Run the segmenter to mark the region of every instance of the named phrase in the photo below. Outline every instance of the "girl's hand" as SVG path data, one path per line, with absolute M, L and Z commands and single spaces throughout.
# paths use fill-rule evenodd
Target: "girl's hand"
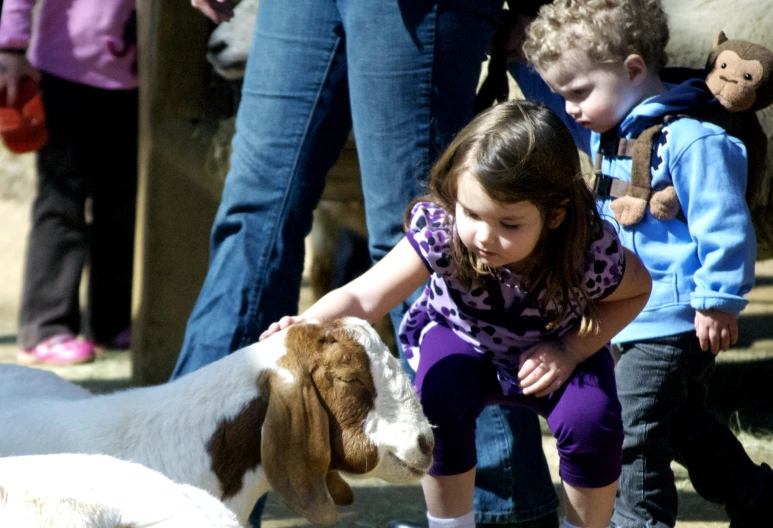
M 696 310 L 695 321 L 696 332 L 702 351 L 711 351 L 712 354 L 716 355 L 721 351 L 725 351 L 729 349 L 730 345 L 736 344 L 738 337 L 738 330 L 737 319 L 735 315 L 714 309 L 709 310 Z
M 229 0 L 191 0 L 191 5 L 200 11 L 216 24 L 230 20 L 233 16 L 234 13 Z
M 259 337 L 259 342 L 265 339 L 271 335 L 292 325 L 305 320 L 300 316 L 284 316 L 277 322 L 272 323 L 267 330 L 262 333 Z
M 9 106 L 13 106 L 16 101 L 19 83 L 20 79 L 26 75 L 32 77 L 35 81 L 39 81 L 40 75 L 38 71 L 29 64 L 25 54 L 21 53 L 4 52 L 0 52 L 0 92 L 6 89 L 6 102 Z
M 534 395 L 538 397 L 547 396 L 560 388 L 568 379 L 574 371 L 578 363 L 572 351 L 561 341 L 539 343 L 521 355 L 518 376 L 524 395 Z

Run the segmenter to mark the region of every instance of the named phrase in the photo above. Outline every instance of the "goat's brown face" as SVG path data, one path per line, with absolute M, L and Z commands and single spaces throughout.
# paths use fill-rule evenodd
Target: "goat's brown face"
M 262 432 L 261 453 L 264 472 L 268 482 L 290 507 L 316 524 L 331 524 L 337 519 L 336 505 L 350 504 L 353 500 L 352 488 L 340 477 L 339 472 L 379 477 L 392 482 L 408 482 L 422 476 L 432 462 L 432 432 L 410 381 L 372 327 L 365 320 L 346 318 L 336 321 L 295 324 L 274 338 L 283 340 L 285 354 L 276 361 L 277 369 L 269 374 L 270 395 Z
M 313 324 L 299 325 L 290 329 L 285 342 L 288 350 L 288 357 L 305 355 L 304 359 L 298 358 L 298 362 L 311 378 L 322 405 L 329 417 L 331 458 L 330 469 L 356 474 L 366 473 L 378 465 L 378 449 L 364 433 L 362 427 L 368 415 L 373 409 L 376 396 L 376 391 L 370 371 L 370 361 L 363 347 L 345 329 L 341 323 L 334 321 L 326 321 L 319 325 Z M 307 347 L 309 342 L 316 343 L 312 348 Z

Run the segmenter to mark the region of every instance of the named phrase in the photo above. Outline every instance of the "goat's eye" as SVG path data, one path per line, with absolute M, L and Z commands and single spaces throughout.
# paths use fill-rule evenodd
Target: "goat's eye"
M 336 377 L 336 380 L 343 382 L 348 384 L 355 383 L 362 385 L 362 383 L 359 379 L 355 377 L 349 378 L 340 377 Z
M 745 74 L 744 75 L 744 79 L 751 82 L 752 78 L 751 74 L 747 73 Z
M 725 64 L 727 63 L 721 63 L 720 66 L 721 69 L 725 69 L 727 65 Z

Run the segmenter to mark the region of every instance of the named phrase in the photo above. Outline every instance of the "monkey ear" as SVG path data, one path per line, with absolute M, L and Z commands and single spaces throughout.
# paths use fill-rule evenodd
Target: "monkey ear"
M 716 35 L 714 40 L 713 47 L 714 48 L 727 41 L 728 39 L 724 31 L 720 30 Z

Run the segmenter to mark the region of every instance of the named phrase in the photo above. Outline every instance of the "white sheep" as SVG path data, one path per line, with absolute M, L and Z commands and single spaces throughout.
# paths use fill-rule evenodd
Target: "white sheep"
M 340 320 L 298 324 L 169 383 L 153 387 L 137 388 L 106 395 L 92 395 L 49 372 L 13 365 L 0 365 L 0 456 L 58 453 L 104 454 L 140 463 L 174 480 L 202 488 L 222 500 L 244 523 L 260 495 L 272 488 L 294 510 L 316 524 L 332 524 L 337 518 L 335 504 L 351 504 L 353 491 L 337 472 L 374 477 L 397 483 L 415 480 L 423 475 L 432 462 L 433 435 L 411 382 L 369 323 L 352 317 Z
M 221 502 L 205 491 L 189 485 L 178 484 L 157 472 L 140 465 L 103 455 L 59 454 L 0 458 L 0 526 L 10 528 L 182 528 L 242 528 L 235 515 Z
M 234 9 L 234 15 L 232 19 L 222 23 L 211 33 L 208 45 L 207 59 L 219 75 L 228 80 L 239 80 L 244 76 L 247 59 L 257 16 L 260 0 L 242 0 Z

